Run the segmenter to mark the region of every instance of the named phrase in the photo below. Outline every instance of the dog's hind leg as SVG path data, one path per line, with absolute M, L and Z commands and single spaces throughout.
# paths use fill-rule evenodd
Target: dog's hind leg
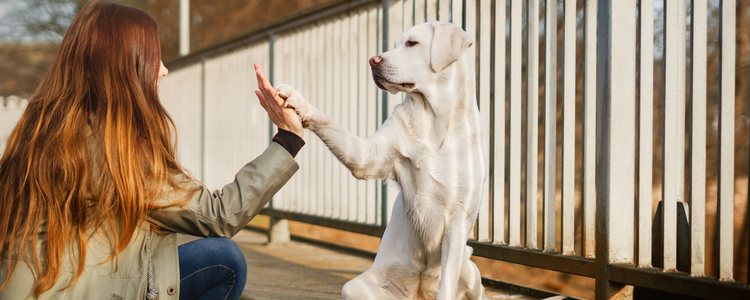
M 472 250 L 470 246 L 466 246 L 465 254 L 466 258 L 462 265 L 462 267 L 459 282 L 459 293 L 457 299 L 465 299 L 469 300 L 486 299 L 481 281 L 481 275 L 475 263 L 470 260 Z
M 392 299 L 398 299 L 379 286 L 376 278 L 373 278 L 369 273 L 364 273 L 347 282 L 342 289 L 342 296 L 344 300 L 369 300 Z
M 369 270 L 353 279 L 345 284 L 342 290 L 342 295 L 344 299 L 370 300 L 389 300 L 414 299 L 419 287 L 419 274 L 415 272 L 409 267 L 396 263 L 389 265 L 372 266 Z

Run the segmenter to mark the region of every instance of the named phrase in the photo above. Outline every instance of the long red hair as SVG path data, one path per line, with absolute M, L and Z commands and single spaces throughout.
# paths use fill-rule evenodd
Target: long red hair
M 64 37 L 55 60 L 31 97 L 27 108 L 10 137 L 0 163 L 0 253 L 5 260 L 6 274 L 0 288 L 7 286 L 18 258 L 29 262 L 35 277 L 33 293 L 36 298 L 54 285 L 60 273 L 61 259 L 66 250 L 73 252 L 75 276 L 68 286 L 79 278 L 85 263 L 87 237 L 93 229 L 105 230 L 111 241 L 113 259 L 127 246 L 137 226 L 143 222 L 148 211 L 156 208 L 151 202 L 166 185 L 177 187 L 171 175 L 184 173 L 175 158 L 173 140 L 174 124 L 157 97 L 157 83 L 161 56 L 156 22 L 139 9 L 117 4 L 94 1 L 83 8 L 71 25 Z M 38 237 L 46 232 L 43 241 Z

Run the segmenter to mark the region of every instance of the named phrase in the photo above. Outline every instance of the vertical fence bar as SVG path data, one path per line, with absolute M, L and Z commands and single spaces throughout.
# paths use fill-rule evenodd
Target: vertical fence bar
M 522 38 L 521 40 L 522 29 L 522 1 L 511 1 L 511 31 L 510 58 L 511 62 L 510 71 L 510 140 L 509 201 L 509 243 L 512 247 L 520 245 L 520 191 L 521 161 L 521 92 L 522 85 L 521 78 L 522 70 L 521 59 Z
M 685 0 L 674 0 L 665 3 L 665 70 L 664 133 L 664 142 L 663 155 L 664 159 L 663 176 L 662 216 L 663 265 L 664 270 L 676 270 L 677 228 L 676 224 L 677 212 L 676 203 L 684 200 L 684 169 L 685 115 L 685 88 L 686 84 L 685 67 Z
M 450 0 L 451 4 L 450 9 L 451 10 L 450 15 L 450 22 L 457 25 L 461 25 L 463 21 L 463 12 L 464 14 L 462 7 L 463 3 L 461 3 L 465 0 Z
M 437 20 L 437 9 L 438 5 L 437 0 L 425 0 L 425 9 L 424 14 L 425 22 L 429 21 L 433 21 Z
M 705 250 L 704 246 L 705 232 L 705 222 L 706 138 L 706 96 L 707 40 L 707 3 L 702 1 L 692 1 L 691 39 L 692 45 L 691 62 L 692 83 L 691 92 L 692 108 L 690 156 L 691 178 L 690 190 L 691 262 L 690 273 L 694 276 L 702 276 L 704 272 Z
M 585 10 L 584 84 L 584 108 L 583 141 L 583 167 L 582 212 L 583 216 L 582 245 L 582 255 L 586 257 L 593 257 L 595 253 L 595 222 L 596 200 L 596 138 L 597 134 L 596 123 L 597 118 L 596 114 L 597 74 L 597 0 L 587 0 Z
M 438 11 L 437 14 L 440 21 L 449 22 L 451 22 L 451 10 L 450 8 L 451 0 L 438 0 L 437 7 L 436 7 Z M 482 0 L 474 0 L 478 3 L 476 4 L 479 5 L 478 2 Z
M 377 55 L 380 51 L 380 43 L 382 40 L 380 36 L 380 15 L 382 10 L 382 6 L 376 4 L 375 10 L 368 13 L 368 19 L 369 37 L 367 41 L 368 58 Z M 380 115 L 379 104 L 380 106 L 380 99 L 378 89 L 374 82 L 368 77 L 367 84 L 368 104 L 369 113 L 367 114 L 368 118 L 368 134 L 371 134 L 378 130 L 380 122 L 378 118 Z M 370 185 L 370 196 L 371 203 L 367 206 L 370 212 L 367 216 L 372 216 L 373 222 L 377 224 L 383 219 L 378 217 L 383 209 L 378 209 L 381 202 L 380 194 L 382 185 L 379 180 Z M 386 224 L 380 223 L 381 227 Z
M 539 0 L 528 0 L 527 20 L 528 24 L 527 35 L 527 112 L 526 183 L 526 247 L 532 249 L 537 249 L 537 216 L 538 148 L 538 78 L 539 26 Z
M 734 0 L 722 0 L 721 5 L 721 43 L 720 62 L 721 66 L 720 79 L 719 159 L 720 163 L 719 170 L 718 210 L 717 217 L 719 225 L 719 243 L 716 249 L 719 255 L 718 266 L 718 275 L 721 280 L 733 280 L 733 237 L 734 215 L 733 209 L 734 183 L 734 128 L 735 88 L 734 84 L 735 78 L 735 52 L 736 4 Z
M 326 109 L 326 88 L 325 84 L 328 82 L 325 77 L 326 75 L 325 69 L 327 56 L 326 51 L 326 36 L 327 23 L 320 22 L 316 39 L 318 46 L 316 50 L 317 64 L 316 69 L 316 84 L 314 88 L 320 103 L 318 107 L 324 110 Z M 316 185 L 318 208 L 317 214 L 322 216 L 328 211 L 326 205 L 326 186 L 329 181 L 316 175 Z M 315 170 L 326 170 L 327 162 L 325 151 L 321 151 L 321 147 L 324 147 L 322 142 L 316 138 L 316 163 Z
M 564 7 L 564 33 L 563 90 L 563 139 L 562 186 L 562 253 L 566 254 L 570 254 L 574 253 L 574 243 L 575 239 L 574 226 L 574 206 L 575 156 L 575 96 L 576 82 L 575 78 L 576 12 L 576 4 L 575 0 L 565 0 Z
M 356 77 L 353 71 L 355 64 L 353 57 L 356 52 L 356 42 L 353 37 L 354 27 L 352 20 L 355 18 L 351 11 L 342 16 L 343 36 L 343 40 L 340 47 L 345 54 L 344 61 L 341 65 L 342 69 L 341 71 L 343 75 L 342 82 L 346 85 L 342 92 L 341 99 L 345 104 L 344 116 L 345 122 L 349 131 L 355 131 L 357 114 L 356 109 L 357 101 L 353 98 L 357 95 L 352 93 L 356 90 Z M 340 163 L 339 167 L 341 171 L 341 175 L 345 182 L 345 187 L 343 191 L 342 202 L 344 202 L 344 219 L 351 221 L 353 220 L 352 216 L 357 212 L 353 209 L 356 205 L 355 201 L 357 180 L 353 178 L 348 170 L 344 165 Z
M 493 68 L 494 80 L 494 131 L 493 136 L 495 148 L 492 154 L 494 159 L 493 198 L 493 243 L 505 243 L 505 144 L 505 106 L 506 100 L 505 93 L 506 89 L 505 85 L 506 45 L 506 0 L 497 0 L 493 2 L 495 6 L 493 11 L 495 20 L 493 41 L 494 43 L 494 64 Z
M 546 251 L 555 251 L 556 241 L 555 233 L 556 185 L 556 153 L 557 95 L 557 0 L 547 0 L 546 4 L 545 21 L 545 115 L 544 120 L 545 128 L 544 132 L 545 138 L 544 142 L 543 213 L 543 249 Z
M 652 174 L 653 152 L 653 17 L 654 11 L 653 0 L 641 0 L 640 9 L 640 63 L 639 84 L 640 90 L 639 101 L 639 138 L 638 147 L 639 153 L 638 180 L 638 250 L 638 266 L 645 267 L 651 266 L 652 226 Z
M 634 212 L 635 120 L 635 84 L 636 0 L 601 0 L 598 7 L 597 82 L 597 153 L 598 157 L 597 174 L 596 241 L 596 299 L 608 299 L 623 291 L 623 286 L 609 281 L 609 264 L 622 262 L 627 263 L 632 262 L 633 254 Z
M 389 14 L 390 0 L 382 0 L 382 52 L 386 52 L 388 50 L 389 36 L 388 32 L 390 28 L 389 25 Z M 381 225 L 385 228 L 388 222 L 388 203 L 387 182 L 382 179 L 381 188 L 381 200 L 380 198 L 381 206 L 380 205 L 381 212 Z M 381 109 L 382 109 L 381 114 L 382 118 L 380 123 L 385 122 L 388 116 L 388 92 L 384 90 L 381 93 L 382 104 Z
M 492 130 L 490 126 L 492 115 L 490 100 L 491 88 L 490 83 L 492 68 L 491 61 L 491 13 L 487 13 L 481 14 L 481 12 L 491 12 L 491 0 L 479 0 L 476 7 L 477 30 L 475 46 L 479 55 L 477 59 L 478 69 L 478 99 L 481 118 L 482 137 L 484 150 L 483 153 L 490 153 L 490 147 Z M 485 177 L 486 179 L 483 185 L 482 201 L 480 207 L 477 232 L 479 241 L 487 241 L 491 239 L 490 232 L 491 225 L 490 221 L 489 188 L 489 181 L 492 177 L 491 170 L 486 160 L 484 168 L 486 171 Z
M 367 99 L 365 91 L 366 81 L 366 73 L 364 60 L 366 59 L 365 48 L 367 43 L 365 31 L 367 30 L 366 23 L 366 17 L 367 11 L 363 9 L 356 13 L 356 25 L 353 26 L 356 28 L 357 49 L 353 60 L 355 76 L 357 81 L 356 86 L 355 98 L 349 100 L 356 101 L 357 105 L 356 121 L 357 135 L 364 138 L 367 138 L 366 125 L 366 107 Z M 357 205 L 356 209 L 357 213 L 356 221 L 364 223 L 368 223 L 366 213 L 367 190 L 366 187 L 368 183 L 362 180 L 357 180 Z
M 206 113 L 205 109 L 206 107 L 205 103 L 206 95 L 206 60 L 202 58 L 201 63 L 200 94 L 200 140 L 201 138 L 200 147 L 200 178 L 201 182 L 206 182 L 205 168 L 206 170 L 206 141 Z
M 358 86 L 359 82 L 357 78 L 359 62 L 358 52 L 360 43 L 359 40 L 359 29 L 358 25 L 359 19 L 359 12 L 355 11 L 350 13 L 346 16 L 349 21 L 348 27 L 349 35 L 349 44 L 354 45 L 349 48 L 348 64 L 348 71 L 349 93 L 344 100 L 349 103 L 349 119 L 350 129 L 358 136 L 363 137 L 359 132 L 359 109 L 362 99 L 358 97 Z M 350 221 L 363 222 L 358 218 L 359 198 L 359 193 L 362 181 L 353 178 L 345 172 L 349 181 L 349 197 L 347 197 L 349 202 L 349 214 L 348 216 Z
M 478 13 L 480 6 L 480 0 L 468 2 L 464 12 L 464 16 L 467 20 L 467 24 L 464 30 L 473 40 L 473 46 L 469 50 L 471 59 L 470 60 L 474 62 L 475 76 L 473 79 L 474 83 L 474 91 L 476 99 L 476 104 L 480 111 L 480 128 L 484 128 L 485 120 L 487 111 L 482 111 L 482 96 L 480 93 L 480 87 L 482 83 L 481 73 L 489 66 L 486 63 L 482 64 L 483 58 L 479 55 L 484 43 L 479 37 L 480 31 L 480 17 Z M 488 234 L 485 232 L 478 232 L 489 228 L 479 228 L 482 226 L 481 222 L 474 225 L 478 225 L 471 228 L 470 237 L 479 239 L 478 234 Z M 479 210 L 479 217 L 486 213 L 481 210 L 486 203 L 483 201 Z M 479 139 L 484 141 L 484 136 Z M 482 191 L 482 196 L 487 195 Z M 441 23 L 447 20 L 441 19 Z M 485 172 L 489 169 L 484 167 Z
M 334 45 L 333 41 L 334 35 L 334 22 L 329 20 L 324 23 L 325 30 L 324 41 L 325 45 L 324 50 L 325 55 L 324 62 L 324 75 L 323 92 L 324 105 L 322 110 L 331 113 L 334 107 L 333 98 L 333 91 L 335 84 L 333 79 L 334 55 Z M 324 178 L 325 192 L 324 196 L 325 206 L 324 216 L 329 217 L 333 217 L 334 213 L 334 199 L 333 195 L 334 183 L 334 178 Z M 325 161 L 325 174 L 332 174 L 336 163 L 332 154 L 328 151 L 322 150 Z

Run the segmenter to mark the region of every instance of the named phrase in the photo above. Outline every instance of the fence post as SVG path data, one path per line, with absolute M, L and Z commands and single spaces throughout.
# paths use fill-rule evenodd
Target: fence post
M 270 243 L 290 242 L 290 233 L 288 227 L 288 220 L 279 218 L 274 213 L 274 198 L 272 198 L 268 205 L 268 209 L 270 213 L 268 239 Z M 268 79 L 273 86 L 275 83 L 275 77 L 274 67 L 275 69 L 274 58 L 275 34 L 271 31 L 268 38 L 269 40 L 269 64 Z M 273 122 L 269 120 L 268 133 L 269 143 L 272 143 L 272 139 L 274 132 L 274 126 Z
M 206 59 L 204 58 L 200 61 L 201 67 L 201 75 L 200 114 L 200 154 L 200 180 L 205 183 L 206 177 L 205 172 L 206 166 L 205 162 L 206 152 L 206 121 L 205 123 L 206 115 L 205 109 L 206 107 L 205 102 L 206 96 Z
M 390 1 L 388 0 L 382 0 L 382 52 L 388 51 L 389 14 L 388 9 L 389 11 Z M 387 180 L 381 180 L 381 225 L 384 229 L 387 225 L 388 219 L 388 196 Z M 385 122 L 388 117 L 388 92 L 383 89 L 381 96 L 382 101 L 381 112 L 382 118 L 381 122 Z
M 597 181 L 596 220 L 596 299 L 613 299 L 632 298 L 632 286 L 624 286 L 610 281 L 609 266 L 613 263 L 632 263 L 634 255 L 634 183 L 635 161 L 635 100 L 636 0 L 603 0 L 598 3 L 597 70 L 597 147 Z

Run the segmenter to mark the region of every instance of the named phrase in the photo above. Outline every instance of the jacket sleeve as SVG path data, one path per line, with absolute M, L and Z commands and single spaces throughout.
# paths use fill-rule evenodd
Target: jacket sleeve
M 276 143 L 272 143 L 262 154 L 239 170 L 234 181 L 226 185 L 220 190 L 212 191 L 191 180 L 184 185 L 190 190 L 197 189 L 183 205 L 169 207 L 152 211 L 146 219 L 165 230 L 199 236 L 210 236 L 231 237 L 240 230 L 269 202 L 271 198 L 292 176 L 300 168 L 295 160 L 283 147 Z M 178 199 L 163 199 L 157 204 L 166 204 Z M 172 195 L 175 193 L 166 193 Z

